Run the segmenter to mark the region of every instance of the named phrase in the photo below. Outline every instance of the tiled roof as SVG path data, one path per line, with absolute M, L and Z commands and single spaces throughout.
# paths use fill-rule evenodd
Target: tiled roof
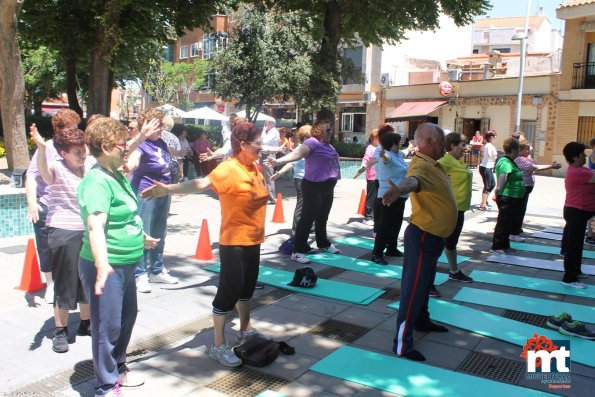
M 591 4 L 595 4 L 595 0 L 568 0 L 561 4 L 559 8 L 567 8 L 584 5 Z
M 495 18 L 491 18 L 479 19 L 475 21 L 475 28 L 488 28 L 493 27 L 500 28 L 513 27 L 524 26 L 525 20 L 525 16 L 521 17 L 515 17 Z M 545 16 L 529 16 L 529 25 L 535 28 L 539 28 L 544 20 L 545 20 Z

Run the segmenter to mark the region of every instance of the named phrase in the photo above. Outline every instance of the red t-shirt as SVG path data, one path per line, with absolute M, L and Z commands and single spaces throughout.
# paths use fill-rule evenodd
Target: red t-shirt
M 568 166 L 565 182 L 566 195 L 565 206 L 566 206 L 585 211 L 595 211 L 595 184 L 588 182 L 593 177 L 594 173 L 593 171 L 585 167 L 580 167 Z

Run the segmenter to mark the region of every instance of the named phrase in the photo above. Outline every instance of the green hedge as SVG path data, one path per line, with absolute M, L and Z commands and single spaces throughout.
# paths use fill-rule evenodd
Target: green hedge
M 365 152 L 365 148 L 362 144 L 354 143 L 334 142 L 333 145 L 339 154 L 340 157 L 357 158 L 362 158 Z

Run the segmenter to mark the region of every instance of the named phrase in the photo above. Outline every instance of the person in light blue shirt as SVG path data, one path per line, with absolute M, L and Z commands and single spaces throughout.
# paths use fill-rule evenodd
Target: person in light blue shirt
M 387 264 L 384 255 L 391 256 L 402 257 L 403 253 L 397 249 L 397 241 L 402 222 L 405 205 L 408 195 L 403 195 L 389 206 L 385 206 L 379 203 L 378 207 L 380 210 L 380 225 L 376 234 L 374 246 L 372 254 L 372 261 L 379 264 Z M 398 185 L 407 175 L 408 166 L 404 159 L 404 155 L 400 148 L 401 135 L 392 132 L 381 135 L 380 144 L 380 149 L 375 155 L 377 160 L 376 167 L 377 178 L 379 182 L 378 200 L 382 201 L 383 196 L 389 188 L 389 179 L 394 185 Z

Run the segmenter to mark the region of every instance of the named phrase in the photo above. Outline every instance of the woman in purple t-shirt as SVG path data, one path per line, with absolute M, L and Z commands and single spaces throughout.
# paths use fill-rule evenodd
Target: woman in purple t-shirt
M 177 284 L 179 279 L 170 275 L 164 265 L 163 255 L 167 224 L 167 219 L 170 202 L 169 197 L 163 197 L 147 200 L 140 197 L 140 192 L 154 184 L 153 180 L 166 184 L 171 184 L 170 164 L 171 158 L 167 145 L 161 138 L 163 127 L 162 121 L 164 114 L 155 109 L 151 109 L 141 116 L 138 121 L 138 126 L 142 129 L 145 124 L 157 118 L 156 127 L 147 132 L 145 140 L 129 155 L 125 168 L 133 173 L 131 185 L 138 197 L 138 215 L 143 219 L 144 233 L 160 240 L 155 249 L 145 249 L 143 258 L 139 263 L 135 272 L 137 291 L 143 293 L 152 292 L 149 282 L 154 283 Z M 148 258 L 149 264 L 148 270 L 145 263 Z
M 327 236 L 326 225 L 333 201 L 334 187 L 340 177 L 339 156 L 334 147 L 329 144 L 331 130 L 327 121 L 319 120 L 312 126 L 311 137 L 304 141 L 302 145 L 294 151 L 278 159 L 268 157 L 267 166 L 274 166 L 296 161 L 305 158 L 305 173 L 302 181 L 303 207 L 301 217 L 298 222 L 295 234 L 294 251 L 290 259 L 305 264 L 310 263 L 309 259 L 305 256 L 311 249 L 307 243 L 308 236 L 313 223 L 315 223 L 316 242 L 319 249 L 329 253 L 337 253 L 341 252 L 329 241 Z

